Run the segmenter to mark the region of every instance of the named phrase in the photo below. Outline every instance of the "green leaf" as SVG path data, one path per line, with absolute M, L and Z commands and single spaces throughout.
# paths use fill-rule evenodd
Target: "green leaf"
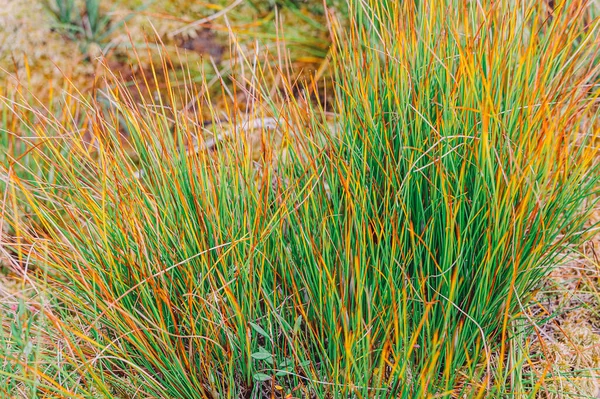
M 293 330 L 296 335 L 298 333 L 301 326 L 302 321 L 302 317 L 300 314 L 296 319 L 294 324 L 294 328 Z
M 271 379 L 272 377 L 269 375 L 262 373 L 256 373 L 253 375 L 253 379 L 256 381 L 267 381 Z
M 255 323 L 251 322 L 249 322 L 250 326 L 257 332 L 261 335 L 269 339 L 269 340 L 271 339 L 269 334 L 261 327 Z
M 260 360 L 264 360 L 271 359 L 272 355 L 268 353 L 256 352 L 257 353 L 252 353 L 251 356 L 253 359 Z
M 282 369 L 288 369 L 293 368 L 294 363 L 292 359 L 286 359 L 279 363 L 278 367 Z

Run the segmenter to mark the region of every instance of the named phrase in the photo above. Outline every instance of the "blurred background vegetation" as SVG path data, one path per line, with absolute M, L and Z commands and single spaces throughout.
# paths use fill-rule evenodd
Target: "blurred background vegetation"
M 235 69 L 230 40 L 231 35 L 235 35 L 235 54 L 240 50 L 250 55 L 257 51 L 274 53 L 284 51 L 291 61 L 287 71 L 300 75 L 320 71 L 326 73 L 326 60 L 330 45 L 324 5 L 320 0 L 301 1 L 295 0 L 230 0 L 191 1 L 119 0 L 0 0 L 0 66 L 6 73 L 0 74 L 0 90 L 9 91 L 11 86 L 19 85 L 40 99 L 46 98 L 58 87 L 64 86 L 65 80 L 69 80 L 82 91 L 92 90 L 107 71 L 99 64 L 104 63 L 111 71 L 126 80 L 137 74 L 151 76 L 150 63 L 158 60 L 161 51 L 167 51 L 175 63 L 185 63 L 186 71 L 174 64 L 169 73 L 176 75 L 173 80 L 183 82 L 182 74 L 189 74 L 193 82 L 198 83 L 204 80 L 214 83 L 217 75 L 228 76 Z M 327 4 L 329 12 L 335 12 L 343 19 L 347 9 L 346 1 L 330 0 Z M 158 50 L 158 40 L 164 48 Z

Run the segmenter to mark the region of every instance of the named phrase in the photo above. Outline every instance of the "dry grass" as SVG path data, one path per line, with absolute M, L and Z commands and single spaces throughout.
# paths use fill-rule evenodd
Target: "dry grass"
M 135 74 L 149 72 L 150 63 L 161 64 L 158 47 L 147 53 L 148 41 L 154 43 L 159 38 L 162 50 L 167 52 L 173 60 L 183 59 L 185 64 L 173 66 L 174 83 L 184 79 L 177 70 L 184 67 L 200 79 L 207 79 L 217 90 L 218 74 L 228 75 L 237 69 L 229 54 L 242 51 L 249 55 L 255 53 L 257 40 L 263 44 L 261 50 L 276 53 L 283 50 L 280 45 L 284 37 L 287 44 L 285 50 L 290 69 L 300 74 L 317 70 L 323 65 L 330 44 L 322 4 L 316 1 L 301 4 L 299 8 L 288 6 L 277 9 L 262 5 L 256 7 L 246 1 L 227 2 L 223 0 L 204 2 L 177 1 L 161 2 L 141 0 L 104 0 L 100 2 L 100 14 L 110 22 L 104 35 L 90 38 L 80 35 L 69 36 L 41 0 L 0 0 L 0 69 L 9 72 L 0 74 L 0 86 L 21 85 L 38 98 L 48 98 L 53 90 L 64 87 L 66 78 L 82 92 L 87 92 L 100 82 L 105 71 L 100 62 L 110 65 L 113 73 L 122 74 L 127 81 Z M 81 25 L 77 18 L 84 12 L 83 1 L 76 1 L 75 26 Z M 230 34 L 236 34 L 236 48 L 230 48 Z M 140 49 L 138 58 L 133 54 L 132 47 Z
M 600 397 L 600 236 L 596 234 L 587 241 L 578 254 L 574 255 L 572 259 L 559 266 L 549 277 L 537 296 L 537 306 L 534 313 L 538 316 L 551 317 L 548 321 L 541 323 L 532 338 L 530 353 L 532 361 L 530 370 L 539 378 L 545 374 L 545 383 L 540 392 L 541 398 L 588 397 L 595 398 Z M 600 211 L 596 211 L 589 224 L 596 226 L 600 220 Z

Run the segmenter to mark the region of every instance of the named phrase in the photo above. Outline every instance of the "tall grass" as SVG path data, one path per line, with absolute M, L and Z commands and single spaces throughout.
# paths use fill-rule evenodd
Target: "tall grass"
M 550 15 L 540 3 L 526 1 L 470 3 L 438 0 L 429 2 L 349 2 L 353 17 L 348 30 L 331 29 L 337 46 L 333 58 L 336 75 L 337 120 L 331 125 L 317 106 L 293 99 L 284 82 L 280 91 L 259 85 L 274 70 L 253 60 L 242 60 L 254 74 L 248 94 L 250 114 L 241 114 L 234 101 L 227 110 L 227 124 L 215 112 L 211 128 L 177 111 L 177 104 L 187 103 L 193 94 L 170 88 L 162 97 L 136 102 L 117 81 L 102 93 L 103 102 L 82 99 L 58 117 L 32 106 L 36 121 L 29 126 L 43 142 L 31 148 L 57 172 L 51 182 L 41 173 L 26 179 L 10 176 L 18 194 L 9 200 L 36 213 L 34 221 L 21 232 L 26 246 L 16 256 L 18 263 L 32 261 L 47 278 L 57 303 L 44 313 L 64 339 L 68 361 L 61 378 L 39 371 L 38 393 L 57 394 L 59 387 L 70 390 L 73 396 L 190 398 L 253 397 L 534 397 L 544 377 L 524 381 L 519 372 L 527 359 L 518 343 L 535 328 L 524 324 L 529 298 L 539 282 L 568 250 L 585 238 L 585 223 L 598 187 L 597 139 L 598 19 L 580 23 L 587 3 L 575 1 L 559 3 Z M 198 108 L 211 104 L 205 93 L 198 95 Z
M 347 119 L 343 161 L 349 172 L 345 188 L 360 212 L 360 226 L 369 226 L 382 235 L 369 259 L 385 256 L 374 264 L 394 264 L 384 275 L 403 274 L 406 280 L 397 280 L 398 292 L 412 292 L 399 315 L 387 315 L 383 320 L 399 317 L 408 334 L 396 333 L 397 354 L 418 372 L 419 397 L 441 380 L 444 393 L 467 381 L 473 384 L 472 371 L 465 378 L 460 371 L 465 365 L 486 364 L 487 371 L 481 373 L 477 389 L 483 394 L 490 384 L 490 368 L 498 376 L 521 365 L 507 363 L 511 318 L 520 313 L 528 296 L 570 242 L 579 236 L 587 215 L 582 206 L 597 188 L 594 141 L 599 129 L 593 123 L 597 110 L 597 23 L 584 29 L 577 23 L 586 5 L 580 2 L 562 3 L 550 15 L 542 4 L 497 2 L 482 8 L 439 2 L 416 5 L 395 5 L 373 2 L 373 8 L 359 14 L 363 25 L 352 30 L 363 46 L 358 51 L 355 39 L 339 53 L 342 113 L 351 117 Z M 389 249 L 379 252 L 386 241 Z

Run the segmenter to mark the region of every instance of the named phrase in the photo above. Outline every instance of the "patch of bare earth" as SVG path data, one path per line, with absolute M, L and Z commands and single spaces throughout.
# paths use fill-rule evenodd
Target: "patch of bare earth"
M 540 325 L 533 336 L 530 351 L 531 358 L 527 368 L 543 381 L 537 397 L 552 399 L 577 397 L 592 398 L 600 398 L 600 234 L 597 233 L 582 246 L 580 253 L 570 259 L 552 273 L 537 297 L 536 312 L 538 316 L 549 318 L 547 322 Z M 596 226 L 600 219 L 600 209 L 595 212 L 590 224 Z

